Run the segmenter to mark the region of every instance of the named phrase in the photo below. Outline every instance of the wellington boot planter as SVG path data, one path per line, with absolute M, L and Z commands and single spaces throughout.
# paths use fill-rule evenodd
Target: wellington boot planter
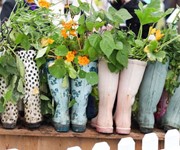
M 22 61 L 23 61 L 25 68 L 25 95 L 23 99 L 24 106 L 25 120 L 26 126 L 30 128 L 35 128 L 39 127 L 42 120 L 41 107 L 40 95 L 39 90 L 39 71 L 34 59 L 36 55 L 36 51 L 32 50 L 24 51 L 26 50 L 19 50 L 21 51 L 17 51 L 17 53 Z
M 47 74 L 48 84 L 50 91 L 54 101 L 55 101 L 56 106 L 55 111 L 53 118 L 53 124 L 55 128 L 56 131 L 61 132 L 65 132 L 69 131 L 70 122 L 69 111 L 69 107 L 68 107 L 70 96 L 70 91 L 69 82 L 68 78 L 62 78 L 58 79 L 54 77 L 48 72 Z M 63 80 L 68 80 L 66 81 L 67 85 L 63 85 Z M 49 64 L 51 63 L 50 61 Z
M 143 133 L 148 133 L 153 131 L 155 119 L 154 117 L 154 113 L 156 112 L 157 105 L 161 97 L 163 90 L 167 73 L 168 69 L 169 62 L 167 62 L 164 64 L 163 64 L 159 62 L 149 62 L 146 69 L 142 83 L 140 87 L 139 94 L 139 109 L 138 120 L 140 128 L 140 131 Z
M 3 128 L 10 129 L 12 129 L 16 127 L 16 125 L 18 117 L 18 109 L 17 104 L 10 101 L 8 101 L 5 106 L 5 110 L 4 111 L 1 115 L 1 120 Z M 6 90 L 6 84 L 4 79 L 2 78 L 4 77 L 0 77 L 0 98 L 1 98 Z
M 98 66 L 98 71 L 99 81 L 98 86 L 99 98 L 98 113 L 96 117 L 91 120 L 91 126 L 95 127 L 97 131 L 97 132 L 104 133 L 113 133 L 113 108 L 117 92 L 119 77 L 119 73 L 113 73 L 108 69 L 107 62 L 103 59 L 99 61 Z
M 87 120 L 86 109 L 87 107 L 89 94 L 91 93 L 92 89 L 92 85 L 89 84 L 86 79 L 77 77 L 78 78 L 72 79 L 71 80 L 71 91 L 72 99 L 76 101 L 73 105 L 71 109 L 71 125 L 72 131 L 77 132 L 84 132 L 86 129 Z M 97 70 L 97 63 L 95 62 L 91 62 L 87 65 L 82 67 L 81 69 L 85 71 L 85 72 L 89 72 L 93 70 Z
M 144 74 L 145 69 L 147 64 L 146 62 L 133 59 L 129 59 L 127 68 L 124 69 L 120 74 L 120 76 L 118 90 L 117 102 L 116 109 L 114 117 L 116 126 L 116 132 L 119 134 L 128 134 L 130 133 L 131 121 L 131 113 L 132 109 L 131 108 L 135 100 L 135 97 L 137 93 Z
M 165 114 L 163 118 L 162 125 L 163 126 L 165 131 L 169 130 L 170 129 L 179 129 L 180 127 L 180 87 L 179 87 L 177 88 L 176 88 L 175 92 L 171 98 L 170 96 L 169 102 L 166 113 Z M 180 77 L 179 75 L 178 81 L 180 82 Z

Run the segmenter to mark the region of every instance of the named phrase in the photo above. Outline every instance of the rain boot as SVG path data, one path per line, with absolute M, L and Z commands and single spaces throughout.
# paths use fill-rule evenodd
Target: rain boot
M 39 86 L 39 71 L 34 59 L 36 55 L 36 51 L 35 50 L 31 50 L 25 51 L 26 50 L 21 50 L 17 52 L 17 53 L 22 61 L 23 61 L 25 68 L 25 96 L 23 99 L 24 106 L 25 120 L 27 127 L 32 128 L 38 128 L 40 125 L 42 120 L 41 107 L 40 95 Z
M 53 124 L 54 126 L 56 131 L 61 132 L 65 132 L 69 131 L 70 121 L 69 112 L 69 108 L 68 106 L 70 97 L 70 93 L 69 82 L 68 77 L 58 79 L 54 77 L 48 72 L 47 73 L 48 85 L 50 89 L 51 94 L 56 105 L 55 112 L 53 118 Z M 63 82 L 66 82 L 67 85 L 63 85 Z M 50 61 L 49 64 L 51 63 Z M 65 80 L 67 81 L 64 81 Z
M 16 127 L 16 125 L 18 118 L 18 109 L 17 104 L 10 101 L 8 101 L 5 105 L 5 109 L 1 116 L 1 120 L 3 128 L 10 129 L 12 129 Z M 3 77 L 0 77 L 0 100 L 6 90 L 6 85 L 5 81 Z
M 76 79 L 71 79 L 71 91 L 72 99 L 76 101 L 73 105 L 71 109 L 71 123 L 72 131 L 77 132 L 84 132 L 86 129 L 87 119 L 86 110 L 88 101 L 88 97 L 92 90 L 92 85 L 89 84 L 86 79 L 77 77 Z M 86 72 L 94 71 L 94 73 L 97 69 L 97 63 L 95 62 L 91 62 L 87 65 L 80 68 Z
M 171 98 L 170 96 L 169 103 L 167 109 L 167 110 L 164 117 L 163 116 L 162 126 L 163 124 L 164 130 L 165 132 L 170 129 L 179 129 L 180 127 L 180 116 L 179 118 L 180 110 L 180 86 L 177 88 L 176 88 L 175 92 Z M 178 81 L 180 82 L 180 77 L 179 75 Z
M 131 114 L 132 106 L 135 100 L 135 97 L 137 93 L 144 74 L 145 69 L 147 64 L 146 62 L 137 60 L 129 59 L 127 68 L 124 69 L 120 74 L 120 78 L 119 82 L 118 93 L 116 109 L 114 117 L 116 126 L 116 132 L 119 134 L 129 134 L 131 129 Z
M 91 120 L 91 126 L 96 128 L 96 131 L 102 133 L 113 133 L 113 109 L 116 97 L 118 85 L 119 77 L 119 73 L 113 73 L 108 69 L 107 62 L 103 59 L 99 61 L 98 66 L 98 72 L 99 80 L 98 87 L 99 97 L 98 112 L 97 116 Z
M 161 63 L 157 61 L 158 62 L 149 62 L 146 69 L 142 83 L 140 87 L 139 94 L 139 107 L 138 120 L 140 128 L 140 131 L 143 133 L 149 133 L 153 131 L 155 119 L 154 117 L 154 113 L 156 112 L 157 105 L 161 97 L 163 90 L 167 73 L 168 69 L 169 62 L 167 62 L 164 64 Z

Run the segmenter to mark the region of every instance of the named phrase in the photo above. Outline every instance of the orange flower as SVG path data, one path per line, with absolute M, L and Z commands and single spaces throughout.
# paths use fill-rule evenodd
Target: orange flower
M 61 31 L 61 35 L 65 38 L 69 37 L 68 36 L 67 31 L 66 33 L 66 29 L 62 29 Z
M 72 51 L 75 56 L 77 53 L 77 52 L 78 51 L 74 50 Z
M 157 41 L 161 39 L 164 35 L 163 33 L 162 35 L 160 30 L 157 30 L 155 34 L 155 36 Z
M 66 59 L 68 62 L 72 62 L 73 61 L 75 56 L 74 55 L 73 51 L 69 51 L 67 55 L 66 54 Z
M 81 65 L 86 65 L 91 61 L 86 57 L 88 56 L 79 56 L 78 59 L 78 63 Z
M 77 36 L 76 31 L 74 30 L 72 30 L 68 33 L 73 36 Z
M 41 42 L 42 47 L 46 46 L 50 44 L 53 44 L 54 40 L 50 38 L 43 38 L 42 37 Z
M 27 0 L 27 3 L 34 3 L 34 0 Z
M 38 2 L 40 7 L 50 8 L 48 7 L 50 7 L 50 3 L 45 0 L 39 0 Z

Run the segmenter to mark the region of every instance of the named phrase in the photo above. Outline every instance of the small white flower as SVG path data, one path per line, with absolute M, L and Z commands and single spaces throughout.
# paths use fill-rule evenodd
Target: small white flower
M 156 40 L 156 39 L 155 35 L 149 35 L 148 40 L 151 41 Z

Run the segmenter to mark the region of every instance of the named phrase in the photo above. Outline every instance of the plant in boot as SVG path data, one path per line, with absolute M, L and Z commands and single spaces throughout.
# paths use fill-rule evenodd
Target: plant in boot
M 23 63 L 25 70 L 25 80 L 23 85 L 25 89 L 26 96 L 23 99 L 25 111 L 25 119 L 27 124 L 29 128 L 39 127 L 41 120 L 42 122 L 41 105 L 40 100 L 39 77 L 39 70 L 36 63 L 34 59 L 35 59 L 37 51 L 42 51 L 41 42 L 42 37 L 47 37 L 55 27 L 52 21 L 52 17 L 53 15 L 52 10 L 48 9 L 51 4 L 45 0 L 41 1 L 30 1 L 16 0 L 16 11 L 11 13 L 9 19 L 6 23 L 7 27 L 8 27 L 9 33 L 7 37 L 9 46 L 16 55 L 18 55 Z M 45 59 L 37 60 L 39 67 Z M 30 7 L 35 4 L 37 9 L 31 11 Z
M 0 110 L 2 114 L 1 119 L 2 124 L 4 128 L 15 128 L 18 117 L 18 111 L 17 104 L 20 99 L 24 96 L 24 86 L 23 88 L 24 80 L 24 67 L 22 62 L 20 58 L 19 57 L 10 46 L 8 37 L 10 32 L 9 33 L 9 29 L 7 26 L 5 21 L 1 26 L 1 31 L 0 36 L 1 40 L 0 45 L 1 45 L 0 54 L 0 100 L 1 98 L 0 105 Z

